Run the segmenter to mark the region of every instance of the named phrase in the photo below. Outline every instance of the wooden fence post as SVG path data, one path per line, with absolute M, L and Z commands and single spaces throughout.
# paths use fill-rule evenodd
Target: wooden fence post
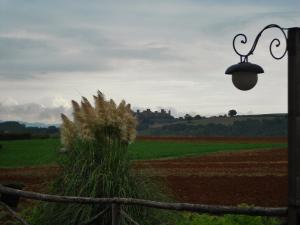
M 120 204 L 114 203 L 112 203 L 112 225 L 120 225 Z

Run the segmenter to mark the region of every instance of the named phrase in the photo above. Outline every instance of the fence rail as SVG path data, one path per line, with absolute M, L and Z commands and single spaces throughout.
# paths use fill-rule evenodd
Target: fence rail
M 144 207 L 148 207 L 160 209 L 180 211 L 185 211 L 201 213 L 205 213 L 214 215 L 233 214 L 240 215 L 259 216 L 263 216 L 286 217 L 288 212 L 287 207 L 276 208 L 256 207 L 244 208 L 227 206 L 211 205 L 200 204 L 182 203 L 177 203 L 161 202 L 141 199 L 127 198 L 98 198 L 84 197 L 66 196 L 52 195 L 20 190 L 15 189 L 7 187 L 0 185 L 0 193 L 5 194 L 36 200 L 43 201 L 61 203 L 95 204 L 107 204 L 111 205 L 112 213 L 112 225 L 120 225 L 120 216 L 123 215 L 127 219 L 134 224 L 138 224 L 130 216 L 120 209 L 120 205 L 138 205 Z M 83 225 L 90 224 L 97 219 L 109 209 L 107 208 L 95 216 L 89 221 L 83 223 Z M 9 211 L 13 211 L 9 213 L 21 222 L 22 218 L 16 215 L 13 210 L 9 208 L 6 204 L 2 203 L 0 204 Z M 26 222 L 22 224 L 28 224 Z

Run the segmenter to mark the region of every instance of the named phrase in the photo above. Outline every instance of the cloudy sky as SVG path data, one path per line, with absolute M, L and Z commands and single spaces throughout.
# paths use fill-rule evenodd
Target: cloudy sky
M 70 112 L 70 99 L 79 100 L 82 95 L 89 98 L 100 89 L 108 98 L 112 98 L 119 102 L 122 98 L 131 103 L 135 108 L 155 110 L 161 108 L 171 109 L 173 114 L 177 116 L 186 113 L 205 115 L 214 115 L 223 114 L 234 108 L 241 114 L 276 113 L 287 112 L 287 58 L 277 62 L 269 55 L 268 46 L 273 36 L 283 38 L 276 29 L 268 31 L 262 36 L 255 53 L 248 61 L 260 64 L 265 70 L 265 74 L 260 75 L 257 86 L 252 90 L 244 93 L 233 87 L 230 76 L 225 76 L 224 71 L 230 65 L 239 61 L 232 48 L 232 39 L 234 35 L 241 32 L 247 34 L 251 44 L 256 34 L 267 24 L 275 23 L 285 27 L 300 26 L 300 0 L 257 0 L 253 1 L 239 0 L 152 0 L 86 1 L 62 0 L 58 1 L 26 0 L 0 0 L 0 120 L 21 120 L 31 122 L 57 123 L 61 112 Z M 239 49 L 246 51 L 251 47 L 247 45 Z M 286 47 L 282 45 L 281 51 Z M 279 50 L 274 53 L 280 54 Z

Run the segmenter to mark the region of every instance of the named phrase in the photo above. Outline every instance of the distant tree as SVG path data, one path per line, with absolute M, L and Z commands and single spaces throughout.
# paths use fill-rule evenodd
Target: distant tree
M 195 118 L 193 119 L 198 119 L 196 120 L 201 119 L 203 118 L 199 115 L 197 115 L 193 117 Z
M 237 111 L 233 109 L 231 109 L 230 111 L 229 109 L 228 116 L 233 117 L 237 115 Z
M 188 121 L 189 123 L 193 118 L 191 115 L 187 114 L 185 114 L 184 119 Z

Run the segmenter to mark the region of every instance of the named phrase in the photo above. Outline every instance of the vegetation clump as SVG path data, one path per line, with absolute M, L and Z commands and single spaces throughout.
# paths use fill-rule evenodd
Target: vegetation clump
M 81 105 L 72 100 L 74 121 L 70 120 L 67 116 L 62 115 L 61 140 L 65 150 L 64 155 L 61 160 L 62 173 L 58 179 L 53 184 L 51 192 L 55 194 L 71 196 L 106 197 L 154 198 L 153 193 L 149 189 L 149 182 L 130 170 L 130 163 L 127 152 L 128 145 L 135 140 L 137 122 L 131 111 L 130 106 L 124 100 L 117 106 L 113 100 L 107 101 L 99 90 L 97 96 L 94 96 L 95 106 L 93 106 L 86 98 L 82 98 Z M 73 204 L 66 204 L 46 203 L 36 208 L 31 220 L 33 224 L 55 225 L 71 225 L 80 224 L 91 219 L 108 206 L 104 204 L 87 205 Z M 127 206 L 123 206 L 122 209 L 133 218 L 138 221 L 145 223 L 147 218 L 147 224 L 159 224 L 154 215 L 151 211 L 139 207 Z M 111 212 L 109 211 L 91 224 L 111 224 Z M 127 224 L 123 217 L 122 224 Z
M 72 101 L 74 121 L 72 121 L 62 113 L 62 119 L 63 123 L 61 129 L 61 134 L 62 142 L 66 148 L 70 150 L 76 146 L 78 140 L 89 143 L 94 142 L 100 143 L 109 147 L 116 141 L 119 145 L 127 145 L 135 139 L 137 122 L 130 109 L 130 104 L 126 104 L 124 100 L 117 106 L 113 100 L 105 101 L 103 94 L 98 91 L 98 95 L 94 96 L 95 106 L 94 108 L 85 97 L 82 98 L 81 107 L 76 101 Z
M 182 218 L 175 224 L 180 225 L 246 225 L 244 224 L 251 225 L 277 225 L 282 224 L 282 220 L 281 222 L 278 218 L 268 217 L 257 216 L 237 215 L 231 215 L 229 214 L 221 216 L 214 216 L 206 214 L 200 214 L 184 213 Z

